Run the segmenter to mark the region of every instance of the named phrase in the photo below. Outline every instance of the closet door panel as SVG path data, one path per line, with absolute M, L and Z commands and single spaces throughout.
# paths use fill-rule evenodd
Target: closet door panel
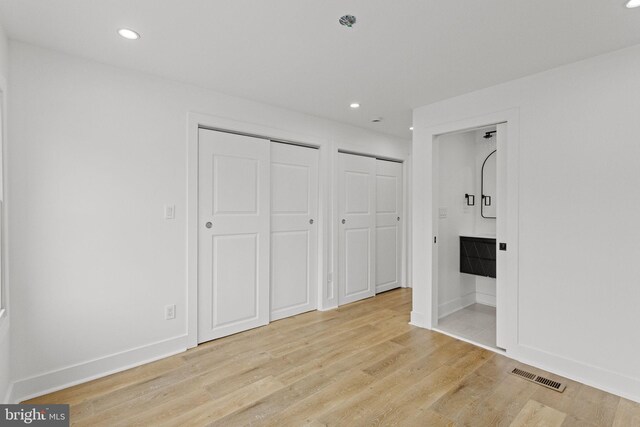
M 361 300 L 375 295 L 375 271 L 376 241 L 375 234 L 376 208 L 375 199 L 376 159 L 343 153 L 339 153 L 339 199 L 338 203 L 339 219 L 339 305 Z
M 403 172 L 401 163 L 383 160 L 376 160 L 376 275 L 376 293 L 387 291 L 401 286 L 402 238 L 402 209 L 403 205 L 402 182 Z
M 275 320 L 317 309 L 318 277 L 317 257 L 318 169 L 319 153 L 316 149 L 272 142 L 271 147 L 271 297 L 271 320 Z
M 203 342 L 267 324 L 269 320 L 269 161 L 269 142 L 263 139 L 201 129 L 199 134 L 198 263 L 198 341 Z

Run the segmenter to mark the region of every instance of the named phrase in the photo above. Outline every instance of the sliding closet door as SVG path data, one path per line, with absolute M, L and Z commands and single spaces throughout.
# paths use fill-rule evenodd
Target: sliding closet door
M 199 133 L 199 184 L 198 325 L 198 341 L 203 342 L 267 324 L 269 320 L 270 177 L 270 142 L 262 139 L 201 129 Z
M 317 258 L 318 168 L 319 151 L 315 149 L 280 143 L 272 142 L 271 149 L 271 321 L 317 309 L 317 275 L 318 271 Z
M 375 195 L 376 159 L 372 158 L 348 154 L 339 153 L 339 301 L 341 305 L 363 299 L 375 295 L 375 228 L 376 214 Z
M 402 183 L 402 163 L 383 160 L 376 160 L 376 263 L 376 293 L 384 292 L 401 286 L 402 224 L 402 208 L 403 204 Z

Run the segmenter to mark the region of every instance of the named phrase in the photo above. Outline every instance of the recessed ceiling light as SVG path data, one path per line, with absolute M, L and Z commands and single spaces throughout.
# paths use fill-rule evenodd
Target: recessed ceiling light
M 626 3 L 626 7 L 629 8 L 633 8 L 640 7 L 640 0 L 630 0 Z
M 350 106 L 351 108 L 356 109 L 360 107 L 360 104 L 358 103 L 351 103 Z
M 140 34 L 130 29 L 123 28 L 118 30 L 118 34 L 124 38 L 131 40 L 136 40 L 140 38 Z
M 410 131 L 413 131 L 414 129 L 413 125 L 412 127 L 409 128 Z

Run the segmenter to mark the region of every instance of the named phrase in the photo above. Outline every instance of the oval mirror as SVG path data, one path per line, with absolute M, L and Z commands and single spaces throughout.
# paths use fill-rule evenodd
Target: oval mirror
M 493 152 L 489 154 L 483 163 L 481 174 L 481 216 L 484 218 L 496 218 L 496 199 L 497 177 L 497 160 L 496 149 Z

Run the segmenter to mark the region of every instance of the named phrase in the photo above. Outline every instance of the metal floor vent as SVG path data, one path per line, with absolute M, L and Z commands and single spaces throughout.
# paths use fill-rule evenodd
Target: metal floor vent
M 555 381 L 517 368 L 514 368 L 510 373 L 517 376 L 540 385 L 561 393 L 566 389 L 566 385 L 560 382 Z

